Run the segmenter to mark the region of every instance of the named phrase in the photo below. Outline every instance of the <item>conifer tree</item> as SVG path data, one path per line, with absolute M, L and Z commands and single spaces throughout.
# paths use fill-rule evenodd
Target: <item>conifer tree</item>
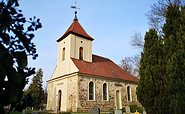
M 185 103 L 185 95 L 184 97 L 185 89 L 185 21 L 185 8 L 176 4 L 173 4 L 168 7 L 166 19 L 166 23 L 163 28 L 164 34 L 164 42 L 166 59 L 166 75 L 167 85 L 169 100 L 169 112 L 173 114 L 181 114 L 185 112 L 185 107 L 184 109 Z
M 140 79 L 137 90 L 137 94 L 139 102 L 144 106 L 147 113 L 152 114 L 164 114 L 168 113 L 168 104 L 163 103 L 166 102 L 165 90 L 164 71 L 164 67 L 162 67 L 164 63 L 163 60 L 163 44 L 162 40 L 158 37 L 157 32 L 153 29 L 150 30 L 150 31 L 146 33 L 145 37 L 145 41 L 144 48 L 143 52 L 141 56 L 140 69 L 139 73 L 140 75 Z
M 165 19 L 166 17 L 165 23 L 162 29 L 163 31 L 162 40 L 160 39 L 156 40 L 158 34 L 153 31 L 155 30 L 150 30 L 145 37 L 145 41 L 144 50 L 141 57 L 140 65 L 141 65 L 139 73 L 140 75 L 140 79 L 137 91 L 138 99 L 145 108 L 146 112 L 150 114 L 181 114 L 185 112 L 185 94 L 184 96 L 185 90 L 185 8 L 183 4 L 178 4 L 181 2 L 175 2 L 169 4 L 167 9 L 165 13 Z
M 32 80 L 32 82 L 29 87 L 27 91 L 25 91 L 24 95 L 26 95 L 30 93 L 33 98 L 34 98 L 33 107 L 38 109 L 38 107 L 39 109 L 41 104 L 44 100 L 44 91 L 42 87 L 43 80 L 42 82 L 43 72 L 41 68 L 36 72 L 36 73 Z

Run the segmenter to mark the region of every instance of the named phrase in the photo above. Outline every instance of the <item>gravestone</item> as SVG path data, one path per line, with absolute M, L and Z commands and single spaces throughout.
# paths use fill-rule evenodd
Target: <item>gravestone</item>
M 122 114 L 122 110 L 116 110 L 115 109 L 114 114 Z
M 22 112 L 22 114 L 26 114 L 26 110 L 24 109 Z
M 36 111 L 32 112 L 32 114 L 39 114 L 37 113 L 39 112 Z
M 126 113 L 130 113 L 130 107 L 128 105 L 126 108 L 125 106 L 126 112 Z
M 143 114 L 147 114 L 146 111 L 143 111 Z
M 100 109 L 97 107 L 92 107 L 90 110 L 90 114 L 100 114 Z

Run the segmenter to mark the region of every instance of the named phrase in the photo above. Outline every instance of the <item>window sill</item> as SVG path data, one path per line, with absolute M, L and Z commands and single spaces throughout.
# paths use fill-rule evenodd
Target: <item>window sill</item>
M 89 102 L 93 102 L 97 100 L 88 100 Z

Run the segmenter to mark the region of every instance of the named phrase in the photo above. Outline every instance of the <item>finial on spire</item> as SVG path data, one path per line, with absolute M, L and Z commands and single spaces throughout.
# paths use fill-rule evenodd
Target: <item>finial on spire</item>
M 81 9 L 79 8 L 78 8 L 76 4 L 77 2 L 75 0 L 75 5 L 70 7 L 74 9 L 75 9 L 75 13 L 74 22 L 75 20 L 78 21 L 77 14 L 77 9 Z

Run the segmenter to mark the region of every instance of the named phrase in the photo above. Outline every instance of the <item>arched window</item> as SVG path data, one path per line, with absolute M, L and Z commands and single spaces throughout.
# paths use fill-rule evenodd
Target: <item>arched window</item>
M 89 100 L 94 100 L 94 86 L 93 82 L 90 82 L 89 85 Z
M 63 48 L 62 56 L 62 60 L 65 60 L 65 48 Z
M 131 101 L 131 96 L 130 91 L 130 87 L 128 85 L 127 90 L 127 95 L 128 101 Z
M 83 47 L 80 47 L 79 50 L 79 59 L 82 60 L 83 60 Z
M 103 100 L 107 100 L 107 84 L 105 82 L 103 85 Z

